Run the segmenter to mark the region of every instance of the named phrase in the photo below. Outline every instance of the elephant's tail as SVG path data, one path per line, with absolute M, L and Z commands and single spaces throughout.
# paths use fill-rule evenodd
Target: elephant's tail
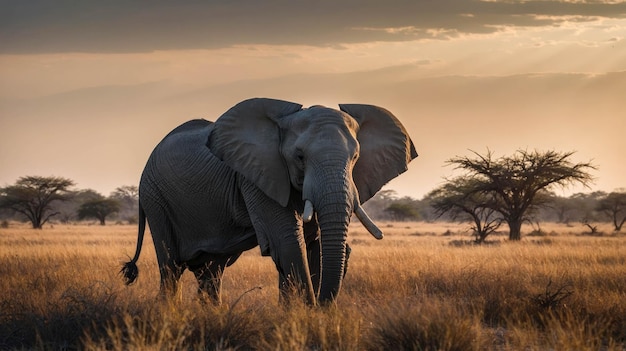
M 122 275 L 126 285 L 132 284 L 136 279 L 138 275 L 138 268 L 136 264 L 138 260 L 140 255 L 145 231 L 146 223 L 146 218 L 145 213 L 140 200 L 139 203 L 139 216 L 138 220 L 139 224 L 138 231 L 138 238 L 136 250 L 134 257 L 128 262 L 124 264 L 120 272 Z

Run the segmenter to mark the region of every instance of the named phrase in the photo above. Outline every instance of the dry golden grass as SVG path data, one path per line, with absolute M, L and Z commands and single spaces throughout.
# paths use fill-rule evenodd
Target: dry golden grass
M 295 302 L 288 306 L 278 305 L 277 274 L 271 259 L 260 257 L 257 248 L 245 253 L 224 275 L 223 306 L 215 307 L 198 301 L 195 294 L 196 284 L 191 274 L 185 273 L 180 298 L 167 302 L 157 299 L 158 273 L 153 247 L 148 235 L 139 264 L 140 274 L 136 285 L 125 287 L 118 273 L 122 262 L 135 251 L 136 229 L 132 226 L 60 226 L 35 231 L 15 224 L 0 231 L 0 349 L 175 350 L 183 349 L 324 350 L 626 350 L 626 237 L 618 235 L 591 236 L 582 234 L 587 228 L 543 224 L 541 233 L 525 236 L 521 242 L 508 243 L 503 235 L 494 235 L 486 246 L 467 244 L 471 239 L 464 225 L 420 223 L 379 223 L 387 235 L 381 242 L 371 238 L 359 224 L 352 224 L 349 239 L 352 250 L 348 274 L 336 308 L 311 308 Z M 611 233 L 609 227 L 599 229 Z

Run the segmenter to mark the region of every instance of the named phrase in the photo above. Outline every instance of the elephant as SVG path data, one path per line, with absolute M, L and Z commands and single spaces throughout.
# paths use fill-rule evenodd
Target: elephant
M 193 272 L 199 284 L 198 292 L 219 304 L 221 300 L 221 282 L 225 268 L 233 264 L 244 251 L 260 246 L 262 256 L 271 256 L 279 274 L 280 299 L 289 297 L 295 291 L 310 304 L 327 304 L 335 302 L 345 275 L 350 248 L 347 243 L 348 227 L 353 213 L 373 236 L 381 240 L 383 234 L 360 206 L 389 181 L 407 170 L 408 163 L 417 156 L 413 143 L 401 122 L 386 109 L 371 105 L 339 104 L 339 110 L 317 105 L 306 108 L 297 103 L 267 98 L 253 98 L 238 103 L 213 122 L 201 119 L 189 121 L 172 130 L 152 151 L 141 176 L 139 190 L 139 230 L 135 256 L 124 265 L 121 272 L 127 284 L 131 284 L 138 276 L 137 260 L 140 254 L 147 220 L 155 247 L 160 273 L 160 294 L 172 294 L 185 268 Z

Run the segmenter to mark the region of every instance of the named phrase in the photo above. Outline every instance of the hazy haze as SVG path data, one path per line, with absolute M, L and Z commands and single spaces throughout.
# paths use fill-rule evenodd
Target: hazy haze
M 273 97 L 309 105 L 359 102 L 380 105 L 392 111 L 407 127 L 420 155 L 410 166 L 409 171 L 388 185 L 403 195 L 421 197 L 454 171 L 443 163 L 452 156 L 490 149 L 498 156 L 520 149 L 576 151 L 575 161 L 593 161 L 599 168 L 593 190 L 609 191 L 626 186 L 626 138 L 626 1 L 314 1 L 236 1 L 142 2 L 0 1 L 0 186 L 8 185 L 23 175 L 61 175 L 76 180 L 79 188 L 92 188 L 107 194 L 119 185 L 136 184 L 150 151 L 167 132 L 184 121 L 200 117 L 213 120 L 238 101 L 251 97 Z

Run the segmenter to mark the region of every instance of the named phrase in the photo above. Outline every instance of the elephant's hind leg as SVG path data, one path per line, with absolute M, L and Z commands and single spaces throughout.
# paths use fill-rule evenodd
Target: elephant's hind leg
M 221 304 L 221 290 L 223 273 L 226 266 L 230 265 L 239 255 L 239 254 L 233 256 L 229 255 L 218 255 L 220 256 L 210 255 L 208 260 L 202 265 L 198 267 L 190 267 L 194 274 L 198 282 L 198 292 L 212 302 L 216 304 Z
M 168 262 L 170 263 L 160 266 L 160 276 L 161 274 L 160 290 L 159 295 L 165 298 L 170 298 L 175 297 L 178 293 L 178 283 L 181 276 L 183 272 L 183 268 L 179 266 L 173 262 Z
M 167 298 L 174 297 L 178 292 L 178 282 L 185 268 L 178 259 L 176 245 L 173 239 L 174 235 L 172 227 L 164 212 L 155 212 L 152 207 L 148 220 L 152 234 L 160 272 L 160 296 Z

